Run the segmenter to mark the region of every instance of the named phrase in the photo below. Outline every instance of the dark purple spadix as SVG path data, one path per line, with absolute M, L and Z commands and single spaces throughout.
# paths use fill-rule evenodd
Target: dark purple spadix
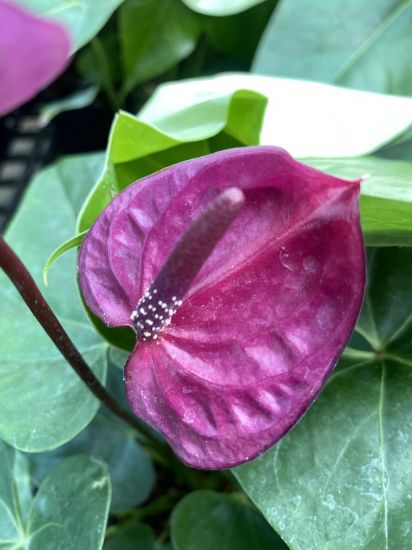
M 323 174 L 292 159 L 285 151 L 274 147 L 255 147 L 229 150 L 179 164 L 132 184 L 105 209 L 85 238 L 79 257 L 79 280 L 86 303 L 108 326 L 130 326 L 137 332 L 137 343 L 124 368 L 127 396 L 135 413 L 162 433 L 184 463 L 201 468 L 226 468 L 250 460 L 272 445 L 296 423 L 318 393 L 350 337 L 361 306 L 365 280 L 364 247 L 359 221 L 359 181 L 349 182 Z
M 244 202 L 244 196 L 242 190 L 235 188 L 231 188 L 221 193 L 192 223 L 181 238 L 153 283 L 140 300 L 131 317 L 138 337 L 145 341 L 150 338 L 157 339 L 159 333 L 164 327 L 169 325 L 174 314 L 182 303 L 182 299 L 190 287 L 195 277 L 219 240 L 238 213 Z

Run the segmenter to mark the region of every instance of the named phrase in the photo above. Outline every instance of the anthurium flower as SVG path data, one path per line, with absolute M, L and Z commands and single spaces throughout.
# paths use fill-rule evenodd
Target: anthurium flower
M 365 279 L 364 248 L 358 212 L 359 181 L 351 182 L 331 177 L 292 159 L 285 151 L 274 147 L 254 147 L 228 150 L 178 164 L 128 186 L 103 212 L 85 238 L 79 257 L 80 288 L 90 309 L 110 327 L 128 326 L 136 330 L 136 345 L 125 367 L 126 394 L 135 413 L 163 434 L 179 457 L 189 465 L 209 469 L 231 467 L 256 457 L 286 433 L 299 419 L 317 395 L 351 335 L 362 303 Z
M 64 68 L 67 62 L 70 50 L 70 40 L 65 30 L 61 25 L 33 15 L 26 10 L 8 1 L 0 0 L 0 117 L 31 98 L 42 88 L 51 82 Z

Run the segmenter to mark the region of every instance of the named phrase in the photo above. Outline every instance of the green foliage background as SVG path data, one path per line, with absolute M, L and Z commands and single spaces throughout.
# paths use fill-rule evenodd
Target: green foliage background
M 40 330 L 4 274 L 0 276 L 0 333 L 3 344 L 0 365 L 0 543 L 2 549 L 115 549 L 237 550 L 290 548 L 294 550 L 412 549 L 412 343 L 412 68 L 410 60 L 412 29 L 412 2 L 404 0 L 305 2 L 301 0 L 104 0 L 97 10 L 93 1 L 18 0 L 27 7 L 62 21 L 73 37 L 77 73 L 87 94 L 66 99 L 53 113 L 98 101 L 125 108 L 115 114 L 106 152 L 66 158 L 37 174 L 5 236 L 25 262 L 68 332 L 97 375 L 122 402 L 124 398 L 120 368 L 132 341 L 129 333 L 106 330 L 85 311 L 76 286 L 76 248 L 97 216 L 113 197 L 134 180 L 177 162 L 230 147 L 267 143 L 283 146 L 307 163 L 329 173 L 351 179 L 362 176 L 361 219 L 368 249 L 368 283 L 364 306 L 353 337 L 321 395 L 298 425 L 266 454 L 230 472 L 210 473 L 166 469 L 140 444 L 136 434 L 100 406 Z M 209 76 L 226 69 L 237 73 Z M 49 284 L 42 282 L 44 265 Z

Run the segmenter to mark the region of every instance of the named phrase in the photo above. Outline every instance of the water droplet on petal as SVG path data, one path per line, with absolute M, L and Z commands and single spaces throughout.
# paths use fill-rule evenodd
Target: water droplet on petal
M 297 265 L 296 261 L 293 257 L 291 253 L 287 251 L 283 246 L 279 254 L 279 259 L 283 266 L 290 271 L 294 271 L 296 269 Z
M 317 271 L 319 267 L 319 262 L 316 257 L 312 256 L 308 256 L 303 259 L 303 264 L 305 271 L 310 272 L 308 273 L 313 273 Z

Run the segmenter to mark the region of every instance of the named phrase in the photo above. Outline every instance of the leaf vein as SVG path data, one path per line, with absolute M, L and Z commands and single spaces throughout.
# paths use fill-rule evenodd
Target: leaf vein
M 341 83 L 343 78 L 351 71 L 354 66 L 368 50 L 384 33 L 405 11 L 411 7 L 412 3 L 411 1 L 406 3 L 402 3 L 389 14 L 367 38 L 362 43 L 343 66 L 336 72 L 331 81 L 335 83 Z
M 386 373 L 386 365 L 382 360 L 382 370 L 380 390 L 379 405 L 378 409 L 379 415 L 380 452 L 381 456 L 381 480 L 383 496 L 384 520 L 383 527 L 384 525 L 385 543 L 385 549 L 388 550 L 389 546 L 388 535 L 388 503 L 387 498 L 386 467 L 385 463 L 386 461 L 384 445 L 383 408 L 384 410 L 384 405 Z

